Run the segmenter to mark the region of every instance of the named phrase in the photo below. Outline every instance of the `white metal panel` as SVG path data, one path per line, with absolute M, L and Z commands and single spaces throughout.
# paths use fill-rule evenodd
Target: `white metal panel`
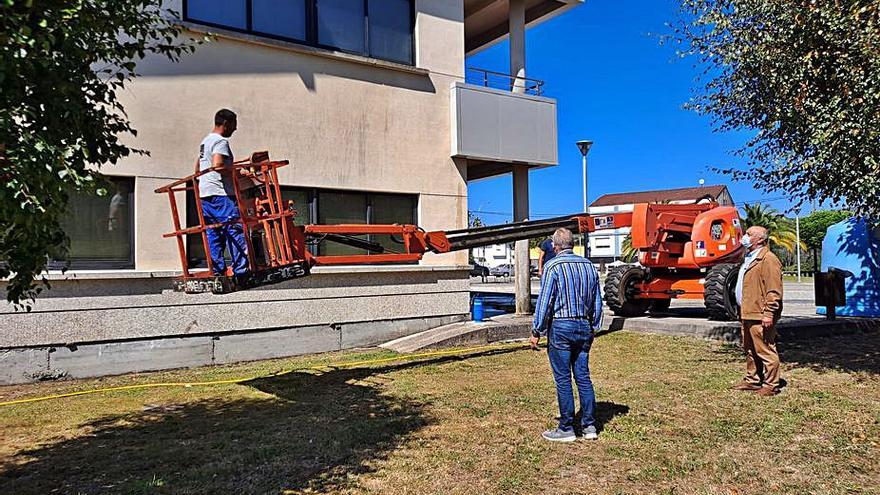
M 525 163 L 540 165 L 554 165 L 558 163 L 557 140 L 556 101 L 549 98 L 515 93 L 457 82 L 451 86 L 452 130 L 452 156 L 492 161 Z

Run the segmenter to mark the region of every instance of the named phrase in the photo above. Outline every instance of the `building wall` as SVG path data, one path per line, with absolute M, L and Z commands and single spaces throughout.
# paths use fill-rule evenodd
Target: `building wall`
M 450 83 L 464 78 L 463 0 L 415 0 L 416 67 L 412 67 L 234 34 L 220 35 L 177 64 L 156 57 L 145 60 L 138 68 L 140 76 L 120 98 L 138 134 L 129 144 L 150 152 L 150 156 L 134 156 L 102 170 L 106 175 L 134 177 L 134 271 L 78 272 L 52 275 L 52 290 L 43 293 L 30 313 L 16 312 L 8 305 L 0 311 L 0 384 L 53 376 L 86 376 L 264 358 L 374 344 L 467 317 L 469 310 L 467 252 L 426 256 L 419 266 L 317 268 L 307 278 L 261 289 L 220 296 L 175 294 L 169 290 L 180 264 L 175 242 L 161 235 L 173 230 L 167 198 L 153 193 L 157 187 L 192 172 L 200 141 L 211 130 L 215 111 L 225 106 L 239 113 L 239 127 L 230 141 L 238 159 L 258 150 L 269 150 L 272 158 L 291 160 L 280 175 L 283 185 L 418 195 L 417 222 L 427 230 L 463 228 L 467 223 L 467 191 L 465 166 L 450 158 Z M 180 11 L 179 0 L 168 4 Z
M 172 229 L 166 198 L 152 193 L 157 186 L 192 172 L 199 142 L 211 130 L 214 111 L 225 106 L 239 113 L 239 129 L 230 140 L 238 159 L 256 150 L 268 150 L 273 158 L 290 160 L 291 165 L 280 171 L 284 185 L 414 194 L 419 196 L 418 223 L 427 230 L 458 228 L 467 225 L 466 173 L 450 156 L 449 84 L 464 77 L 462 0 L 421 0 L 416 3 L 416 68 L 377 62 L 349 55 L 334 57 L 331 53 L 315 54 L 284 42 L 254 42 L 253 36 L 230 33 L 204 45 L 177 64 L 155 56 L 144 61 L 138 68 L 141 75 L 121 99 L 139 135 L 129 144 L 150 151 L 150 156 L 135 156 L 103 171 L 108 174 L 135 176 L 135 268 L 141 270 L 179 269 L 174 241 L 161 238 L 161 233 Z M 438 256 L 427 256 L 423 263 L 435 264 L 467 263 L 465 252 Z

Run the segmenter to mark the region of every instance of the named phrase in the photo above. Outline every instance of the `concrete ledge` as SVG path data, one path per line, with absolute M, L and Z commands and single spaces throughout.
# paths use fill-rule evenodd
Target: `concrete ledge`
M 49 366 L 52 373 L 62 376 L 78 378 L 185 367 L 189 367 L 213 364 L 213 343 L 211 337 L 192 337 L 190 338 L 162 339 L 146 341 L 122 342 L 55 348 L 49 355 Z
M 43 349 L 20 349 L 0 350 L 0 384 L 28 382 L 38 380 L 47 375 L 49 368 L 49 350 L 45 348 Z
M 529 338 L 532 322 L 531 316 L 504 315 L 479 323 L 471 321 L 443 326 L 381 344 L 381 347 L 404 353 L 417 351 L 422 349 L 485 344 L 499 341 Z M 602 333 L 620 330 L 669 335 L 684 336 L 731 343 L 740 341 L 740 322 L 719 322 L 699 319 L 668 316 L 654 317 L 649 316 L 630 318 L 607 316 L 602 327 Z M 788 317 L 781 320 L 777 328 L 780 340 L 793 340 L 852 333 L 880 331 L 880 319 L 838 318 L 835 322 L 816 317 Z
M 422 349 L 486 344 L 500 341 L 526 338 L 530 337 L 532 320 L 531 315 L 523 316 L 503 315 L 481 322 L 468 321 L 443 326 L 381 344 L 381 347 L 403 353 L 412 352 Z
M 63 346 L 16 349 L 0 349 L 0 385 L 16 384 L 63 377 L 80 378 L 257 360 L 331 351 L 355 347 L 373 346 L 387 340 L 464 320 L 468 315 L 447 315 L 441 316 L 327 325 L 316 325 L 237 333 L 148 339 Z
M 214 343 L 214 363 L 219 364 L 285 357 L 294 355 L 325 352 L 340 349 L 340 331 L 335 328 L 324 326 L 314 326 L 255 333 L 232 335 L 225 335 L 217 338 Z

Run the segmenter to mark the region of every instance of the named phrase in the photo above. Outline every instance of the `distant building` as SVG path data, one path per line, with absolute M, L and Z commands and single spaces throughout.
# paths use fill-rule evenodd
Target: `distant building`
M 476 248 L 472 249 L 472 254 L 474 261 L 489 268 L 493 268 L 501 265 L 514 263 L 514 250 L 512 244 L 500 244 L 496 245 Z
M 648 203 L 686 204 L 696 202 L 708 196 L 714 198 L 720 205 L 733 205 L 734 203 L 727 187 L 722 185 L 635 192 L 616 193 L 603 195 L 590 204 L 589 214 L 599 214 L 632 211 L 635 204 Z M 598 232 L 590 236 L 590 259 L 598 263 L 607 263 L 621 259 L 623 241 L 630 232 L 629 226 L 616 229 Z

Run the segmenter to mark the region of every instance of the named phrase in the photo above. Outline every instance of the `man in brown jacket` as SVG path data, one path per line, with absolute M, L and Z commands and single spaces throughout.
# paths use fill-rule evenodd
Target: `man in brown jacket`
M 742 342 L 747 355 L 747 373 L 742 383 L 735 386 L 737 390 L 753 391 L 762 396 L 772 396 L 779 393 L 780 383 L 779 371 L 780 361 L 775 342 L 776 334 L 775 326 L 782 312 L 783 289 L 781 263 L 767 246 L 768 232 L 765 227 L 751 226 L 742 240 L 742 244 L 748 251 L 740 271 L 736 287 L 736 296 L 741 308 L 742 332 Z

